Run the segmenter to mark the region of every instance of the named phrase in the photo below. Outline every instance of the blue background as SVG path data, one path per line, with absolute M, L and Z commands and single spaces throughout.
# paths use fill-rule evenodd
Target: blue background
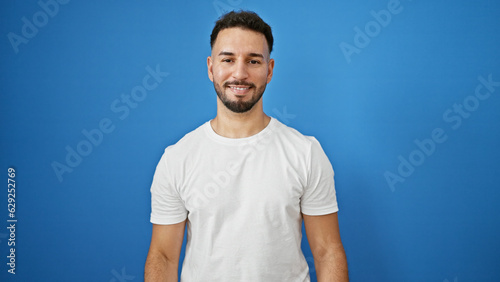
M 213 24 L 223 10 L 244 8 L 256 11 L 272 26 L 275 38 L 275 74 L 264 96 L 265 112 L 307 135 L 314 135 L 321 143 L 335 168 L 341 233 L 348 259 L 351 281 L 499 281 L 500 277 L 500 163 L 500 86 L 492 87 L 491 95 L 482 101 L 473 97 L 480 77 L 500 82 L 500 1 L 402 0 L 383 26 L 375 23 L 371 11 L 387 10 L 393 0 L 359 1 L 265 1 L 261 0 L 181 1 L 73 1 L 50 6 L 52 16 L 36 1 L 2 1 L 0 12 L 1 27 L 0 56 L 1 167 L 5 184 L 0 200 L 0 281 L 141 281 L 151 234 L 149 190 L 155 168 L 163 149 L 216 114 L 216 96 L 206 71 L 206 57 L 210 54 L 209 37 Z M 88 154 L 59 178 L 51 165 L 56 162 L 66 166 L 67 146 L 75 150 L 86 138 L 81 131 L 97 129 L 102 119 L 109 119 L 114 129 L 90 148 L 79 148 Z M 16 275 L 8 274 L 7 170 L 10 166 L 16 168 Z M 168 73 L 127 115 L 111 108 L 114 101 L 131 92 L 148 75 L 147 66 Z M 429 147 L 428 154 L 419 153 L 415 140 L 431 140 L 434 129 L 441 129 L 447 140 Z M 39 25 L 37 33 L 25 31 L 30 38 L 23 36 L 24 18 Z M 410 171 L 397 172 L 403 159 L 408 161 L 411 155 L 415 164 Z M 454 105 L 468 103 L 465 116 L 454 111 Z M 347 56 L 340 47 L 347 44 L 358 50 Z M 310 265 L 315 265 L 306 243 L 303 248 Z M 356 28 L 371 35 L 362 43 Z M 24 39 L 23 43 L 11 44 L 12 34 Z M 399 181 L 385 179 L 388 173 L 398 177 Z M 312 268 L 310 277 L 317 279 Z

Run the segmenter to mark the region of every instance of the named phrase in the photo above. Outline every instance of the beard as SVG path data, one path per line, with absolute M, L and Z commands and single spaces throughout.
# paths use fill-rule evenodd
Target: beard
M 266 87 L 266 85 L 262 86 L 263 87 L 258 88 L 252 83 L 241 81 L 233 81 L 229 82 L 225 82 L 223 85 L 223 89 L 214 81 L 214 87 L 218 97 L 226 107 L 231 111 L 235 113 L 243 113 L 248 111 L 253 108 L 253 107 L 262 97 Z M 249 101 L 242 101 L 238 100 L 234 101 L 230 99 L 226 93 L 227 85 L 235 85 L 248 86 L 252 89 L 256 89 Z

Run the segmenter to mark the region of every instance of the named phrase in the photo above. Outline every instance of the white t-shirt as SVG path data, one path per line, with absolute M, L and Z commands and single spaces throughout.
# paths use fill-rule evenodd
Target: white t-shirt
M 310 281 L 308 265 L 301 250 L 301 236 L 302 214 L 321 215 L 338 212 L 332 166 L 317 140 L 313 137 L 308 137 L 272 118 L 267 127 L 257 134 L 246 138 L 227 138 L 214 133 L 209 121 L 186 135 L 174 145 L 167 147 L 156 169 L 151 189 L 152 197 L 151 223 L 164 225 L 179 223 L 187 218 L 187 242 L 181 277 L 181 281 L 232 281 L 287 281 Z

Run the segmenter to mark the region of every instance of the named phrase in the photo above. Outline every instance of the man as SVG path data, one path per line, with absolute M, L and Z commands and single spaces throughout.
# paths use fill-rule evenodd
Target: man
M 295 130 L 266 115 L 263 110 L 262 96 L 273 75 L 274 60 L 270 58 L 273 42 L 271 29 L 255 12 L 229 12 L 217 21 L 211 36 L 212 55 L 207 58 L 208 74 L 217 94 L 217 116 L 185 136 L 174 145 L 167 147 L 157 167 L 151 189 L 153 234 L 145 268 L 145 281 L 176 281 L 185 226 L 188 232 L 185 256 L 180 281 L 301 281 L 310 281 L 308 265 L 301 250 L 301 226 L 303 221 L 314 258 L 318 281 L 348 281 L 347 264 L 338 229 L 337 205 L 331 164 L 316 139 L 304 136 Z

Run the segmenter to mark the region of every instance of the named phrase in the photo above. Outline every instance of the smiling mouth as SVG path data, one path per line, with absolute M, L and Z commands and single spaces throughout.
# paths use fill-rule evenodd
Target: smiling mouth
M 250 89 L 250 86 L 240 87 L 242 86 L 229 86 L 229 88 L 231 88 L 233 90 L 242 91 Z
M 232 85 L 228 86 L 229 89 L 238 96 L 239 95 L 244 95 L 248 93 L 251 88 L 251 86 L 234 85 L 230 86 Z

